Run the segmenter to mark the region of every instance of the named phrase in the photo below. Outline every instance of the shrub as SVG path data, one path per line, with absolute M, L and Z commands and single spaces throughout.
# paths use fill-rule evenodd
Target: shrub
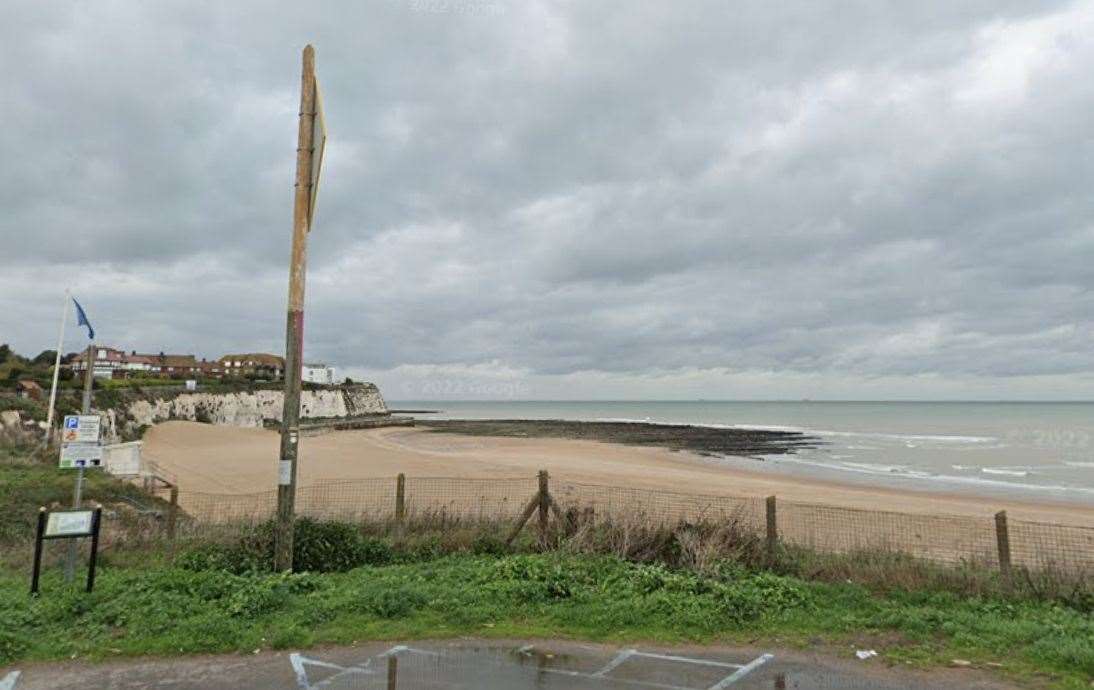
M 390 589 L 371 590 L 364 594 L 358 604 L 358 608 L 386 619 L 392 619 L 406 616 L 426 603 L 425 595 L 415 590 L 403 587 Z
M 394 559 L 389 546 L 381 540 L 364 537 L 357 528 L 349 524 L 331 521 L 323 522 L 304 518 L 297 521 L 294 536 L 293 563 L 295 571 L 328 572 L 346 571 L 364 565 L 381 565 L 389 563 Z
M 341 572 L 365 565 L 384 565 L 393 562 L 394 555 L 390 546 L 382 540 L 362 535 L 356 527 L 347 523 L 301 518 L 295 522 L 293 548 L 293 571 L 298 572 Z M 222 570 L 238 574 L 271 570 L 274 551 L 274 524 L 266 521 L 231 545 L 210 544 L 197 547 L 180 554 L 176 562 L 179 566 L 193 571 Z

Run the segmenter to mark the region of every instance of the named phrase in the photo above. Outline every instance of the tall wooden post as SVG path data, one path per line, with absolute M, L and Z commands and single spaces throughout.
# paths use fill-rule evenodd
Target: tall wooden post
M 397 475 L 396 488 L 395 519 L 398 527 L 402 527 L 405 521 L 405 473 L 400 473 Z
M 766 543 L 768 558 L 773 563 L 776 553 L 778 536 L 777 531 L 776 496 L 770 496 L 766 498 Z
M 547 539 L 549 512 L 549 476 L 547 470 L 541 470 L 538 474 L 538 483 L 539 487 L 538 496 L 538 521 L 539 533 L 541 544 L 546 545 Z
M 170 487 L 168 512 L 166 525 L 167 537 L 169 541 L 169 547 L 173 550 L 176 537 L 177 528 L 178 506 L 178 487 L 173 484 Z
M 1006 511 L 1000 511 L 995 516 L 999 566 L 1005 583 L 1009 585 L 1011 581 L 1011 556 L 1009 534 Z
M 294 506 L 297 471 L 303 344 L 304 302 L 307 244 L 307 235 L 310 229 L 312 193 L 313 132 L 316 113 L 316 87 L 313 46 L 304 47 L 300 109 L 299 114 L 292 243 L 288 296 L 283 418 L 281 430 L 277 522 L 275 537 L 275 570 L 283 571 L 292 569 Z
M 387 690 L 397 690 L 398 683 L 397 678 L 398 657 L 391 655 L 387 659 Z

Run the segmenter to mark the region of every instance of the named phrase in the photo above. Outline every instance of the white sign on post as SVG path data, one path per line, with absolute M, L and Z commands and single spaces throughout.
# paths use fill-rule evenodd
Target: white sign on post
M 82 535 L 88 535 L 92 534 L 93 510 L 69 511 L 53 512 L 49 514 L 45 530 L 44 537 L 56 537 Z
M 97 415 L 67 415 L 64 419 L 62 438 L 62 443 L 99 443 L 101 418 Z
M 63 469 L 71 469 L 83 467 L 98 467 L 102 465 L 103 447 L 94 443 L 68 443 L 62 445 L 59 467 Z
M 327 135 L 321 95 L 318 80 L 315 81 L 315 112 L 313 120 L 313 154 L 311 168 L 311 177 L 310 182 L 311 186 L 308 213 L 308 229 L 310 233 L 317 198 L 317 194 Z

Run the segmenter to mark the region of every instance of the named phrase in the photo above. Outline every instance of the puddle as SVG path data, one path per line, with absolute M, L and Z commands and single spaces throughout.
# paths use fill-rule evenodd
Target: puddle
M 428 643 L 390 648 L 373 642 L 362 648 L 337 648 L 292 654 L 274 653 L 251 657 L 226 657 L 154 659 L 100 665 L 74 664 L 39 665 L 21 674 L 15 669 L 0 681 L 0 690 L 83 690 L 100 687 L 166 690 L 581 690 L 660 688 L 666 690 L 734 690 L 745 688 L 772 690 L 826 690 L 831 689 L 912 690 L 924 687 L 955 690 L 1003 688 L 973 673 L 909 674 L 871 662 L 804 660 L 799 656 L 740 651 L 695 649 L 690 652 L 660 652 L 635 648 L 613 649 L 575 642 L 537 643 L 521 646 L 468 641 L 464 643 Z
M 824 690 L 833 689 L 910 690 L 923 686 L 918 682 L 880 680 L 876 672 L 842 672 L 796 663 L 782 664 L 771 654 L 735 659 L 683 656 L 625 649 L 612 656 L 557 653 L 530 645 L 516 649 L 454 648 L 435 650 L 398 646 L 359 665 L 343 667 L 319 662 L 314 674 L 304 665 L 304 674 L 297 672 L 300 690 L 525 690 L 576 690 L 660 688 L 668 690 L 734 690 L 743 688 L 785 690 Z

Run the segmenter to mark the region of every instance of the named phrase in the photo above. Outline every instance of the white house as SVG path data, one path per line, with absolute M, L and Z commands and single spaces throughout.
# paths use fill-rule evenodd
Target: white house
M 302 367 L 302 379 L 304 382 L 328 385 L 333 385 L 336 379 L 334 367 L 330 367 L 325 364 L 309 364 L 305 363 Z
M 112 378 L 115 369 L 119 369 L 124 366 L 125 352 L 109 347 L 96 347 L 93 352 L 93 376 L 97 378 Z M 74 372 L 84 372 L 87 367 L 87 350 L 83 349 L 71 360 L 71 365 Z

